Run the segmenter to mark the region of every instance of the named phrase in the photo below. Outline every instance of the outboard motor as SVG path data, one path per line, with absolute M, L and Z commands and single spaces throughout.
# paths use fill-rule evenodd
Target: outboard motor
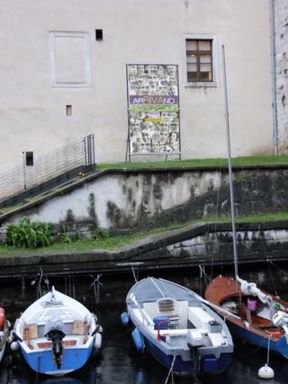
M 272 319 L 273 325 L 277 327 L 282 327 L 287 335 L 288 333 L 288 315 L 287 313 L 280 310 L 274 314 L 274 315 Z
M 62 368 L 61 367 L 62 361 L 63 347 L 62 340 L 65 336 L 66 335 L 64 331 L 64 324 L 59 314 L 55 311 L 53 313 L 53 317 L 47 319 L 44 330 L 44 334 L 47 339 L 52 342 L 52 348 L 53 356 L 55 360 L 58 369 Z
M 61 368 L 62 360 L 63 347 L 62 340 L 65 336 L 64 332 L 58 329 L 51 329 L 45 336 L 48 340 L 52 341 L 52 349 L 55 361 L 58 369 L 60 369 Z

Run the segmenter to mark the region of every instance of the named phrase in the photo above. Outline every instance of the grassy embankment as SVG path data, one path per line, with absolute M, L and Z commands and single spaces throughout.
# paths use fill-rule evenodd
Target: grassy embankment
M 50 253 L 78 251 L 88 251 L 94 249 L 113 250 L 132 244 L 132 243 L 150 236 L 180 228 L 196 223 L 207 222 L 207 217 L 206 219 L 194 221 L 181 225 L 174 225 L 163 228 L 156 228 L 152 230 L 139 232 L 136 234 L 117 236 L 105 236 L 96 240 L 82 240 L 67 242 L 60 242 L 51 244 L 50 246 L 39 248 L 32 252 L 43 253 Z M 184 168 L 189 167 L 193 168 L 202 167 L 209 167 L 222 168 L 227 167 L 227 159 L 222 159 L 173 160 L 158 162 L 125 163 L 101 164 L 97 164 L 97 169 L 134 169 L 155 168 L 167 168 L 171 167 L 176 168 Z M 288 165 L 288 156 L 280 156 L 276 157 L 272 156 L 259 156 L 257 157 L 245 157 L 233 158 L 232 162 L 232 166 L 241 167 L 250 166 L 273 165 Z M 255 222 L 278 221 L 288 221 L 288 212 L 272 213 L 268 214 L 240 217 L 236 218 L 236 222 Z M 26 254 L 31 253 L 31 250 L 0 246 L 0 255 Z M 209 218 L 209 222 L 229 222 L 231 218 L 221 218 Z

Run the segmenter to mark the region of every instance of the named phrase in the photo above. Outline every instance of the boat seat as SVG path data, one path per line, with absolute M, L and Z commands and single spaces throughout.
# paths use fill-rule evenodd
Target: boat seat
M 88 331 L 88 326 L 86 322 L 81 320 L 74 320 L 73 325 L 73 327 L 72 334 L 77 335 L 87 335 Z
M 170 318 L 169 324 L 174 327 L 179 325 L 180 317 L 177 313 L 176 310 L 175 300 L 171 298 L 162 298 L 157 301 L 158 312 L 162 315 Z
M 26 324 L 23 330 L 23 340 L 29 340 L 38 338 L 38 328 L 37 324 Z
M 269 328 L 273 327 L 273 324 L 271 320 L 269 320 L 259 317 L 256 315 L 257 316 L 252 316 L 252 324 L 256 326 L 258 327 L 256 328 L 266 329 L 264 328 Z

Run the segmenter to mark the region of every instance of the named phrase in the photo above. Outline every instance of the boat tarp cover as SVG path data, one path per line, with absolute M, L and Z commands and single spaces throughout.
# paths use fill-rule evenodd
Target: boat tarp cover
M 140 281 L 134 285 L 128 294 L 127 299 L 129 299 L 129 296 L 133 293 L 138 303 L 150 301 L 156 301 L 159 299 L 164 297 L 171 298 L 178 300 L 198 301 L 193 292 L 190 290 L 175 283 L 161 279 L 149 277 Z

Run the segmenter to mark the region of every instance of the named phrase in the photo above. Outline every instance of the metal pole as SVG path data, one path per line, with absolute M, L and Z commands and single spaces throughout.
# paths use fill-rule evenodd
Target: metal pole
M 24 190 L 26 190 L 26 157 L 25 154 L 27 153 L 23 151 L 22 153 L 23 167 L 23 182 Z
M 271 66 L 272 88 L 272 96 L 273 128 L 273 137 L 274 153 L 277 157 L 279 154 L 279 143 L 278 120 L 278 110 L 277 106 L 276 83 L 276 64 L 275 60 L 276 60 L 275 37 L 275 0 L 270 0 L 270 9 L 269 7 L 270 15 L 270 34 L 271 56 Z
M 222 44 L 223 60 L 224 84 L 225 109 L 226 127 L 227 146 L 228 158 L 229 182 L 230 195 L 231 213 L 232 228 L 233 246 L 234 263 L 235 279 L 237 282 L 238 272 L 238 261 L 237 252 L 236 239 L 235 220 L 234 201 L 233 184 L 232 175 L 231 154 L 231 150 L 230 129 L 229 118 L 228 97 L 226 71 L 225 48 Z

